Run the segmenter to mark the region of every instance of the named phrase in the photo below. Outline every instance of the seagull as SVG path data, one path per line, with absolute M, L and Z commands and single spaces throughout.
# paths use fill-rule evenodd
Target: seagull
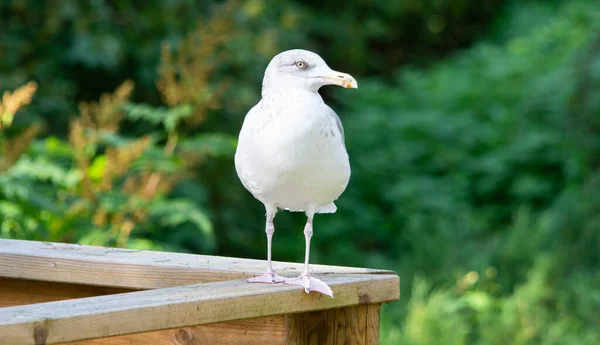
M 320 56 L 307 50 L 294 49 L 280 53 L 271 60 L 265 71 L 262 87 L 262 99 L 246 114 L 239 136 L 235 157 L 235 168 L 241 183 L 256 199 L 263 203 L 266 210 L 267 268 L 265 274 L 246 280 L 251 283 L 281 283 L 303 286 L 306 293 L 314 291 L 333 297 L 333 292 L 327 284 L 311 275 L 309 269 L 310 242 L 313 232 L 313 218 L 316 213 L 334 213 L 337 209 L 334 202 L 343 192 L 348 184 L 350 176 L 350 166 L 345 144 L 344 131 L 339 117 L 323 100 L 318 91 L 324 85 L 336 85 L 346 88 L 357 88 L 357 82 L 351 75 L 332 70 Z M 307 221 L 304 228 L 305 244 L 305 259 L 303 272 L 297 278 L 286 278 L 279 275 L 272 269 L 271 256 L 272 239 L 274 232 L 274 218 L 279 209 L 306 213 Z

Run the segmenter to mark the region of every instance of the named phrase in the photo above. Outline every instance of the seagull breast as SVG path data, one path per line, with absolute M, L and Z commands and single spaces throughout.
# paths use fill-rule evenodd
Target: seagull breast
M 235 159 L 236 169 L 243 184 L 255 197 L 264 203 L 273 204 L 278 207 L 294 211 L 305 211 L 312 208 L 318 211 L 332 208 L 331 203 L 340 196 L 347 186 L 350 175 L 349 159 L 344 144 L 343 135 L 337 123 L 335 114 L 323 101 L 317 92 L 281 90 L 268 93 L 247 115 L 240 135 Z

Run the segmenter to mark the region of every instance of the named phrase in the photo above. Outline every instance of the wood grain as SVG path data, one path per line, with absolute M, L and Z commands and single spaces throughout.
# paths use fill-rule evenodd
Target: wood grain
M 328 321 L 328 311 L 317 311 L 313 312 L 286 315 L 285 321 L 286 337 L 286 345 L 322 345 L 327 344 L 328 332 L 329 332 Z
M 184 345 L 203 344 L 226 345 L 280 345 L 285 343 L 284 315 L 268 317 L 181 328 L 96 339 L 65 343 L 62 345 Z M 91 286 L 9 279 L 0 279 L 0 307 L 14 306 L 112 294 L 128 292 L 128 290 Z M 0 344 L 4 344 L 2 335 L 0 333 Z
M 260 318 L 182 328 L 103 338 L 64 343 L 59 345 L 201 345 L 281 345 L 285 344 L 285 337 L 284 316 L 273 316 Z
M 379 345 L 379 304 L 369 304 L 329 310 L 286 315 L 286 325 L 287 345 Z
M 380 327 L 380 304 L 367 304 L 366 327 L 366 345 L 379 345 Z
M 13 307 L 0 308 L 0 334 L 4 343 L 20 345 L 50 344 L 167 329 L 294 313 L 307 312 L 359 305 L 367 300 L 374 304 L 399 299 L 399 278 L 395 275 L 373 274 L 356 274 L 352 275 L 324 275 L 319 277 L 331 286 L 336 298 L 331 298 L 317 293 L 305 294 L 301 287 L 284 285 L 249 284 L 242 280 L 193 285 L 110 295 Z M 346 338 L 348 338 L 348 316 L 346 312 Z
M 325 344 L 336 345 L 344 345 L 346 342 L 345 330 L 346 331 L 345 309 L 334 309 L 328 311 L 328 329 L 329 327 L 328 339 Z
M 367 308 L 366 304 L 361 306 L 357 306 L 351 307 L 345 309 L 346 327 L 345 333 L 346 345 L 364 345 L 366 340 L 366 318 Z
M 93 286 L 58 283 L 34 281 L 0 278 L 0 308 L 5 307 L 63 300 L 78 298 L 98 296 L 119 293 L 131 292 L 133 290 Z
M 265 268 L 265 261 L 211 256 L 112 248 L 43 242 L 0 239 L 0 277 L 56 282 L 136 289 L 152 289 L 239 279 L 262 274 Z M 396 274 L 392 271 L 334 266 L 310 265 L 314 275 L 333 274 Z M 274 268 L 280 274 L 286 276 L 297 276 L 301 271 L 304 265 L 297 263 L 274 262 Z

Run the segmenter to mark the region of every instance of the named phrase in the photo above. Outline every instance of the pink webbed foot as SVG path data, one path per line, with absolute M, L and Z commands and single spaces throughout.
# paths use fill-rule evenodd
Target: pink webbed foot
M 330 287 L 324 282 L 316 278 L 315 278 L 308 274 L 302 275 L 296 278 L 288 279 L 284 279 L 284 284 L 297 285 L 302 286 L 307 294 L 313 291 L 319 292 L 323 294 L 327 295 L 333 298 L 333 293 Z
M 283 283 L 286 278 L 276 274 L 277 273 L 271 272 L 264 273 L 265 274 L 247 279 L 248 284 L 249 283 L 268 283 L 272 284 L 277 283 Z

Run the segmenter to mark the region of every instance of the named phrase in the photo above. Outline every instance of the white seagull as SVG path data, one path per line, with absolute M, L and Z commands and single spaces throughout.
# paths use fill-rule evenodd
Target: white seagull
M 235 158 L 236 171 L 244 187 L 257 199 L 263 203 L 266 209 L 267 259 L 267 273 L 247 280 L 254 283 L 283 283 L 303 286 L 306 292 L 317 291 L 333 297 L 333 292 L 326 283 L 310 275 L 309 266 L 310 240 L 313 233 L 313 218 L 315 213 L 333 213 L 337 210 L 334 202 L 346 188 L 350 177 L 350 164 L 344 141 L 344 131 L 339 117 L 323 100 L 318 91 L 323 85 L 336 85 L 348 88 L 357 88 L 357 81 L 348 74 L 332 70 L 320 56 L 310 51 L 296 49 L 283 52 L 273 58 L 266 69 L 262 86 L 262 98 L 246 115 L 239 137 Z M 306 245 L 304 269 L 300 276 L 292 279 L 283 277 L 274 272 L 271 262 L 271 246 L 274 229 L 273 221 L 278 209 L 306 212 L 307 220 L 304 230 Z

